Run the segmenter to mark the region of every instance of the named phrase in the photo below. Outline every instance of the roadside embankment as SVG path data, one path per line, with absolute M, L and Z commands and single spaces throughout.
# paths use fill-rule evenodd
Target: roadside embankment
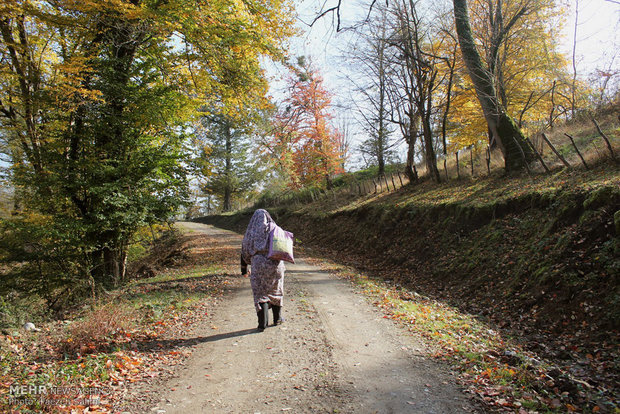
M 309 204 L 268 208 L 281 226 L 293 232 L 299 244 L 334 260 L 410 288 L 422 294 L 448 303 L 463 311 L 474 315 L 522 340 L 527 348 L 548 359 L 584 372 L 592 383 L 618 384 L 618 360 L 615 356 L 620 329 L 620 182 L 617 165 L 604 165 L 593 171 L 565 171 L 547 176 L 485 179 L 436 185 L 428 182 L 406 187 L 390 194 L 336 199 L 328 198 Z M 197 220 L 242 232 L 252 212 L 247 211 L 231 215 L 210 216 Z

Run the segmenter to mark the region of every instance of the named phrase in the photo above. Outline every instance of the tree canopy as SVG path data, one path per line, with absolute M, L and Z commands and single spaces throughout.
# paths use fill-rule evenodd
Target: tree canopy
M 31 259 L 32 267 L 19 267 L 20 276 L 38 280 L 51 279 L 85 285 L 89 289 L 116 284 L 123 279 L 128 245 L 137 227 L 170 219 L 187 197 L 188 132 L 200 106 L 217 105 L 224 112 L 236 113 L 249 100 L 264 96 L 267 84 L 259 61 L 266 57 L 280 60 L 284 55 L 284 42 L 291 33 L 291 6 L 285 1 L 142 1 L 138 0 L 90 1 L 10 1 L 0 4 L 0 73 L 0 134 L 17 205 L 14 218 L 3 223 L 1 246 L 8 261 Z M 72 258 L 61 272 L 54 265 L 56 254 Z M 30 254 L 17 240 L 31 240 Z
M 341 152 L 343 136 L 331 123 L 331 94 L 324 88 L 322 76 L 305 58 L 300 58 L 289 80 L 290 93 L 285 99 L 280 110 L 275 116 L 272 136 L 266 146 L 272 159 L 276 160 L 277 167 L 289 180 L 291 187 L 296 188 L 303 186 L 331 186 L 331 180 L 334 175 L 343 172 L 343 156 Z

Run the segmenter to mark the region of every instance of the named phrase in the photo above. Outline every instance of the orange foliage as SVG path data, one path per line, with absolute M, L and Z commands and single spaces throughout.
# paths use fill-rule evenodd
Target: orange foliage
M 324 89 L 322 77 L 314 69 L 307 69 L 307 73 L 296 79 L 291 79 L 291 96 L 284 101 L 285 110 L 280 112 L 276 117 L 276 131 L 274 135 L 272 144 L 274 151 L 279 157 L 280 164 L 289 176 L 291 185 L 297 188 L 304 186 L 320 185 L 324 179 L 327 184 L 332 176 L 342 172 L 342 155 L 340 151 L 343 135 L 330 124 L 332 117 L 329 112 L 331 101 L 331 95 Z

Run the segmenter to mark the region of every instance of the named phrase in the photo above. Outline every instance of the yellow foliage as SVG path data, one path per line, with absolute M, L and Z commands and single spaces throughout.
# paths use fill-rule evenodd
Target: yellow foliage
M 556 6 L 555 0 L 526 0 L 518 2 L 502 2 L 502 13 L 506 24 L 526 2 L 528 11 L 519 18 L 500 47 L 498 62 L 503 83 L 499 82 L 495 86 L 503 85 L 505 97 L 504 105 L 508 113 L 523 129 L 526 135 L 534 134 L 548 124 L 551 111 L 555 104 L 555 113 L 557 117 L 559 106 L 571 107 L 566 98 L 570 96 L 570 77 L 567 73 L 568 61 L 557 49 L 558 40 L 565 10 Z M 465 69 L 460 52 L 456 66 L 456 72 L 449 126 L 449 151 L 453 152 L 488 140 L 487 125 L 470 78 Z M 490 6 L 496 3 L 483 0 L 474 0 L 469 3 L 471 24 L 482 58 L 488 57 L 489 49 L 493 36 L 493 30 L 490 26 Z M 587 90 L 581 86 L 578 95 L 584 96 Z
M 0 5 L 0 14 L 7 19 L 16 19 L 24 15 L 29 43 L 18 47 L 28 47 L 33 61 L 39 62 L 38 69 L 49 84 L 40 86 L 49 88 L 56 100 L 55 104 L 80 105 L 85 100 L 97 100 L 101 97 L 91 89 L 84 86 L 91 71 L 98 33 L 97 19 L 107 15 L 124 22 L 140 25 L 152 40 L 144 45 L 156 47 L 150 52 L 160 61 L 161 69 L 170 83 L 184 88 L 188 96 L 195 97 L 200 103 L 217 102 L 234 113 L 256 101 L 263 100 L 267 90 L 267 83 L 259 61 L 264 57 L 279 59 L 283 57 L 286 38 L 293 34 L 293 7 L 290 1 L 223 0 L 209 1 L 172 0 L 165 2 L 140 2 L 137 6 L 127 0 L 62 0 L 55 2 L 4 1 Z M 19 81 L 7 62 L 3 60 L 0 64 L 0 74 L 14 82 Z M 0 87 L 0 97 L 5 103 L 13 87 Z M 7 53 L 6 46 L 0 37 L 0 54 Z

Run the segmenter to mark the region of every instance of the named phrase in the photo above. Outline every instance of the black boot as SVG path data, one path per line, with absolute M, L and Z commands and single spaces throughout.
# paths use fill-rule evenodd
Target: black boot
M 258 320 L 258 331 L 262 333 L 267 326 L 268 324 L 268 304 L 266 303 L 260 303 L 261 310 L 257 312 Z
M 272 304 L 273 316 L 273 326 L 281 324 L 284 320 L 281 316 L 281 306 L 273 305 Z

